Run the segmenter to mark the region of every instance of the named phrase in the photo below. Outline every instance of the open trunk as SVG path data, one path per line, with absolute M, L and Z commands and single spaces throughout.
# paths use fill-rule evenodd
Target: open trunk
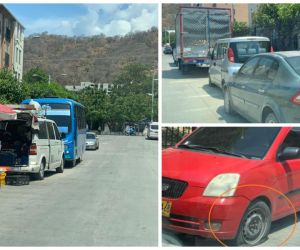
M 28 114 L 20 113 L 18 115 L 18 119 L 14 120 L 8 120 L 0 121 L 0 139 L 1 143 L 0 154 L 0 166 L 13 166 L 28 165 L 29 161 L 29 151 L 32 141 L 32 135 L 33 131 L 32 124 L 32 115 Z

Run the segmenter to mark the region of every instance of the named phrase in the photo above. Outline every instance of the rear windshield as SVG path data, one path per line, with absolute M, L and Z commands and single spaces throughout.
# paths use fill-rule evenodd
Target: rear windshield
M 300 58 L 298 55 L 297 57 L 293 57 L 285 58 L 285 59 L 296 72 L 299 76 L 300 74 Z
M 87 134 L 86 137 L 88 139 L 95 139 L 95 135 L 93 134 Z
M 151 129 L 158 130 L 158 125 L 151 125 Z
M 252 56 L 261 53 L 265 53 L 270 51 L 270 42 L 268 41 L 247 41 L 243 42 L 232 42 L 230 46 L 233 50 L 234 54 L 234 59 L 235 63 L 243 63 Z
M 249 158 L 256 158 L 260 159 L 263 158 L 271 146 L 273 142 L 280 130 L 279 127 L 217 127 L 208 127 L 204 128 L 199 129 L 180 144 L 179 147 L 185 148 L 189 148 L 193 150 L 199 150 L 199 151 L 208 149 L 215 153 L 219 152 L 238 155 L 243 156 Z

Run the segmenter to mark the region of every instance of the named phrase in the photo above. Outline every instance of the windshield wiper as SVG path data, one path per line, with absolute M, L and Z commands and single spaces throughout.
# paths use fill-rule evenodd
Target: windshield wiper
M 242 158 L 250 158 L 242 154 L 230 152 L 224 150 L 219 148 L 213 147 L 209 147 L 197 145 L 189 144 L 191 145 L 184 144 L 182 144 L 177 147 L 179 148 L 186 148 L 195 150 L 210 151 L 216 152 L 222 154 L 230 155 L 235 156 Z

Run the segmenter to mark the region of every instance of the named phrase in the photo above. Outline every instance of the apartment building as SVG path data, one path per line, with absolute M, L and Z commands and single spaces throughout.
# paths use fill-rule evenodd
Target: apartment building
M 24 40 L 24 27 L 11 13 L 3 4 L 0 4 L 0 68 L 7 68 L 13 71 L 16 78 L 20 81 L 22 81 L 23 69 L 23 62 Z

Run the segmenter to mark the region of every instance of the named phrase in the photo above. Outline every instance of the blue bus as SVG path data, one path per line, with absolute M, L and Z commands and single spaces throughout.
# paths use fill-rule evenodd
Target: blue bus
M 37 102 L 41 105 L 43 114 L 47 118 L 55 121 L 62 136 L 65 146 L 64 155 L 67 166 L 74 167 L 77 161 L 81 161 L 82 160 L 86 145 L 86 124 L 85 109 L 83 105 L 71 99 L 61 98 L 38 98 L 34 99 L 28 99 L 23 101 L 22 104 L 28 104 L 32 100 Z

